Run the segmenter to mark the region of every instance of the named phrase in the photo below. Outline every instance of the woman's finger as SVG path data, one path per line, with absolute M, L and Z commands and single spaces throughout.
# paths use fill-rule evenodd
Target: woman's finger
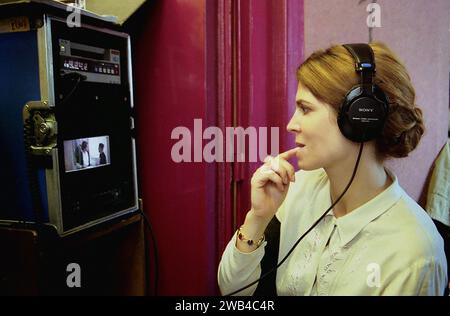
M 277 173 L 272 170 L 270 170 L 267 174 L 267 175 L 271 182 L 275 184 L 277 188 L 281 191 L 284 191 L 284 187 L 282 179 Z
M 290 177 L 284 161 L 278 156 L 276 157 L 270 161 L 270 165 L 271 169 L 275 171 L 283 179 L 283 183 L 286 184 L 289 182 Z
M 290 181 L 295 181 L 295 170 L 293 166 L 287 161 L 283 159 L 280 159 L 280 163 L 286 170 L 289 177 Z
M 256 178 L 255 178 L 251 180 L 257 181 L 259 187 L 263 186 L 269 181 L 273 182 L 278 188 L 279 190 L 283 191 L 284 189 L 283 181 L 281 177 L 273 170 L 267 165 L 263 165 L 263 166 L 259 168 L 259 174 L 255 174 Z

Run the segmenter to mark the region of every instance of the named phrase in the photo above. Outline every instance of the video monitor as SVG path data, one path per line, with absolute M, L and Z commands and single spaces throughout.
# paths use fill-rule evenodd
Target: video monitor
M 64 141 L 64 151 L 65 171 L 66 173 L 107 166 L 111 164 L 109 140 L 109 136 L 100 136 L 96 137 L 82 138 Z

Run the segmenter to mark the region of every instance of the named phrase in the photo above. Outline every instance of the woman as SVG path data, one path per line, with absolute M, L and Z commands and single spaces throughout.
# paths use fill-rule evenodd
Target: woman
M 377 67 L 373 81 L 387 97 L 389 107 L 384 126 L 376 138 L 361 145 L 345 137 L 338 125 L 338 113 L 347 92 L 361 81 L 355 69 L 355 59 L 344 46 L 338 45 L 313 53 L 298 69 L 297 108 L 286 129 L 294 134 L 297 147 L 287 151 L 274 158 L 270 157 L 254 174 L 251 180 L 251 209 L 247 214 L 244 223 L 226 247 L 219 266 L 218 279 L 221 292 L 225 295 L 240 289 L 261 277 L 260 261 L 264 255 L 264 231 L 275 214 L 281 224 L 278 262 L 289 255 L 276 271 L 276 286 L 278 295 L 443 295 L 446 286 L 447 268 L 442 239 L 425 211 L 401 188 L 395 175 L 383 166 L 383 162 L 390 157 L 404 157 L 416 147 L 424 131 L 422 112 L 415 104 L 415 92 L 405 68 L 392 51 L 380 43 L 370 43 Z M 240 295 L 252 295 L 258 285 L 255 284 L 235 294 Z M 294 174 L 294 168 L 287 160 L 296 156 L 300 170 Z M 294 244 L 303 236 L 297 246 L 288 255 Z

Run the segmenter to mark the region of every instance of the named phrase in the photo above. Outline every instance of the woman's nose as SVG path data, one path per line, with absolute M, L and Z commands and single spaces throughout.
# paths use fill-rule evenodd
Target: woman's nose
M 301 129 L 300 130 L 300 125 L 298 121 L 298 120 L 295 119 L 295 115 L 293 115 L 286 127 L 287 131 L 293 133 L 299 133 Z

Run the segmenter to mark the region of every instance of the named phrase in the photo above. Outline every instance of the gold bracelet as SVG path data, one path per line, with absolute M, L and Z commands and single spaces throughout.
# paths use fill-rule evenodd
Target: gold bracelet
M 255 245 L 255 241 L 253 239 L 249 239 L 244 236 L 241 231 L 241 230 L 243 226 L 242 226 L 238 229 L 237 234 L 237 236 L 239 240 L 246 242 L 249 246 L 251 246 Z M 265 239 L 265 235 L 263 234 L 261 238 L 256 242 L 256 247 L 258 248 L 262 243 Z

